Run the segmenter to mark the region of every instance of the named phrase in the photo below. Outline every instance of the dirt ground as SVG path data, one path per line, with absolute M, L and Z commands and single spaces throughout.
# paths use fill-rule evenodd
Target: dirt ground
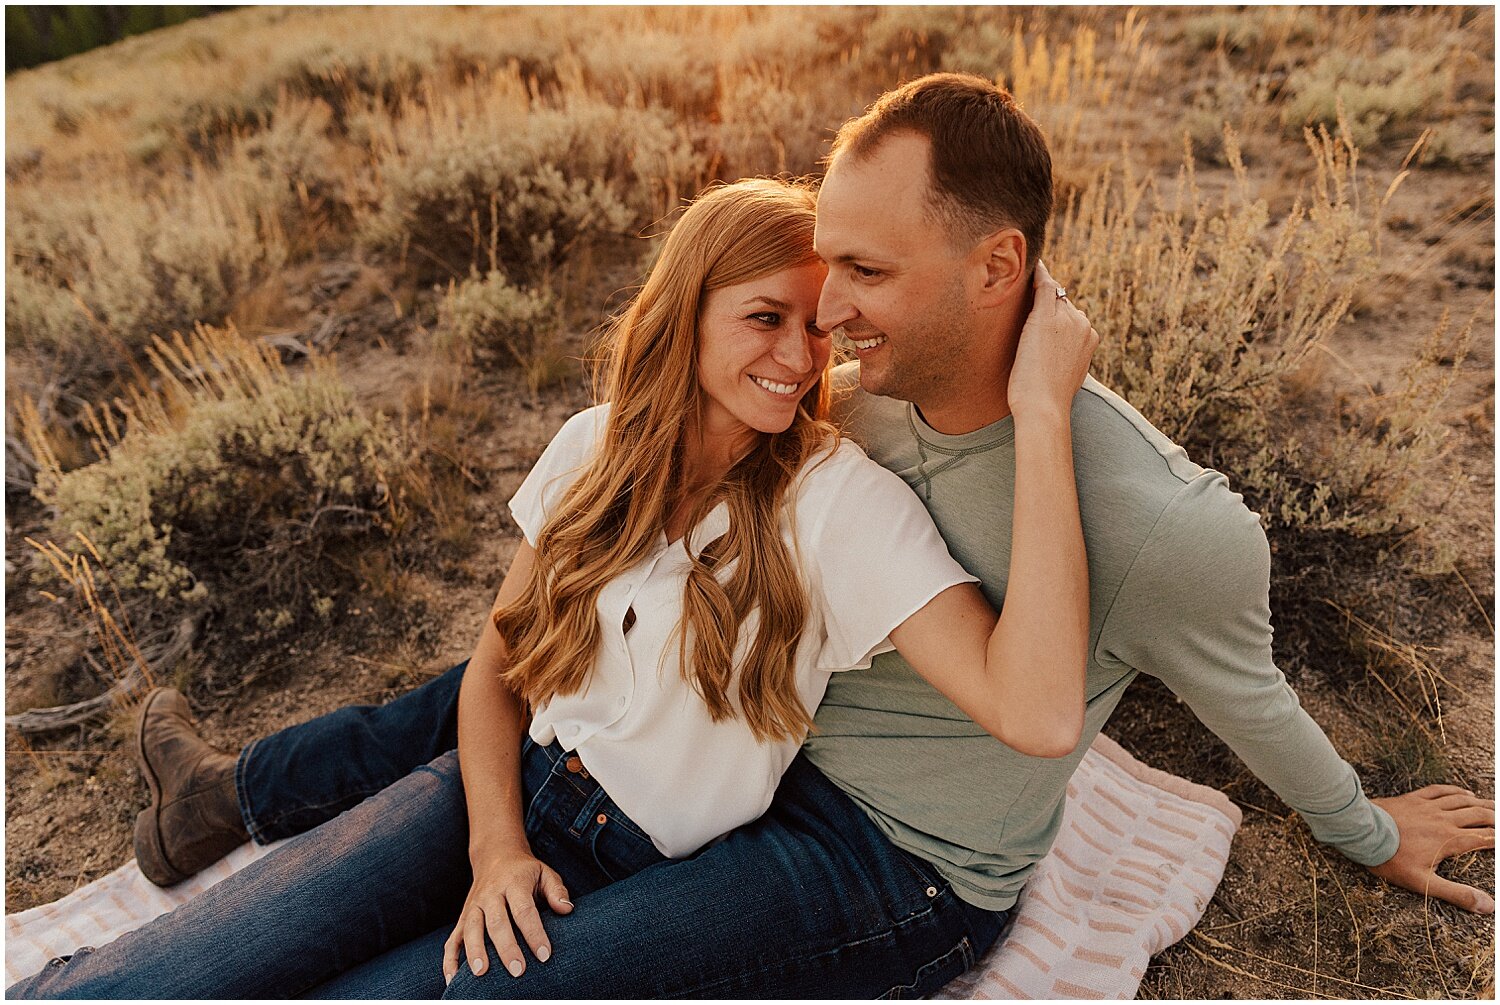
M 1494 186 L 1472 168 L 1434 167 L 1411 177 L 1389 206 L 1383 259 L 1391 264 L 1377 291 L 1309 364 L 1313 407 L 1330 407 L 1340 388 L 1389 389 L 1444 310 L 1475 325 L 1475 339 L 1443 411 L 1461 478 L 1423 488 L 1456 559 L 1453 571 L 1414 581 L 1373 560 L 1345 565 L 1333 550 L 1326 565 L 1272 599 L 1277 623 L 1277 658 L 1306 707 L 1359 772 L 1370 795 L 1390 795 L 1434 781 L 1457 784 L 1494 798 Z M 1391 888 L 1312 840 L 1305 826 L 1163 687 L 1143 677 L 1130 689 L 1106 731 L 1146 763 L 1223 790 L 1245 811 L 1225 877 L 1199 926 L 1153 961 L 1139 992 L 1142 998 L 1493 998 L 1495 953 L 1494 922 Z M 206 737 L 230 751 L 252 738 L 352 702 L 383 702 L 467 657 L 519 535 L 504 505 L 555 428 L 591 398 L 582 368 L 537 396 L 514 369 L 489 370 L 470 391 L 488 403 L 464 434 L 472 456 L 484 458 L 481 482 L 462 503 L 468 535 L 462 547 L 411 548 L 401 560 L 400 585 L 389 597 L 339 597 L 339 616 L 275 651 L 242 646 L 212 633 L 174 678 L 187 684 Z M 147 797 L 127 751 L 132 709 L 123 708 L 101 723 L 31 740 L 7 729 L 5 823 L 6 912 L 50 902 L 129 859 L 131 826 Z M 24 496 L 9 496 L 6 517 L 5 692 L 8 711 L 73 697 L 98 684 L 79 671 L 80 628 L 44 599 L 26 538 L 47 532 L 41 506 Z M 319 269 L 380 269 L 379 263 L 320 260 L 287 294 L 308 304 L 309 329 L 334 315 L 347 333 L 337 345 L 339 372 L 371 408 L 397 409 L 423 381 L 441 377 L 442 362 L 421 348 L 435 309 L 425 293 L 403 317 L 392 316 L 377 295 L 333 304 L 315 291 Z M 1327 612 L 1322 583 L 1337 582 L 1348 605 L 1434 672 L 1432 690 L 1442 715 L 1403 712 L 1368 668 L 1394 676 L 1412 672 L 1348 641 L 1361 633 Z M 584 356 L 588 330 L 633 278 L 633 262 L 600 268 L 574 296 L 569 315 L 569 349 Z M 1446 866 L 1445 874 L 1494 891 L 1494 858 L 1483 852 Z M 1395 173 L 1400 154 L 1371 155 L 1371 170 Z M 1456 219 L 1471 224 L 1436 229 L 1431 221 Z M 1204 170 L 1205 188 L 1228 173 Z

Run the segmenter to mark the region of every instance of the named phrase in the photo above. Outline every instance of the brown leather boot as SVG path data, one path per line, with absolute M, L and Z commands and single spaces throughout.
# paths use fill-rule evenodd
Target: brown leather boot
M 197 735 L 185 698 L 173 688 L 156 688 L 142 702 L 136 730 L 136 756 L 150 791 L 151 805 L 137 816 L 134 834 L 135 857 L 143 874 L 154 884 L 164 887 L 178 883 L 218 860 L 249 839 L 238 804 L 234 776 L 236 757 L 216 750 Z

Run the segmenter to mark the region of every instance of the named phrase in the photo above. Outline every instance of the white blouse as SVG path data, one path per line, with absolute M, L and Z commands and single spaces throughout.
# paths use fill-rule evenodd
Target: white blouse
M 615 802 L 667 857 L 683 858 L 733 828 L 757 818 L 769 807 L 780 778 L 800 747 L 802 737 L 759 742 L 741 718 L 714 723 L 703 701 L 681 676 L 676 637 L 690 557 L 728 530 L 727 506 L 721 503 L 677 543 L 669 544 L 663 532 L 651 554 L 605 587 L 597 603 L 602 640 L 585 688 L 579 693 L 551 698 L 535 708 L 529 735 L 541 745 L 556 740 L 576 754 Z M 799 473 L 782 526 L 782 536 L 801 568 L 811 610 L 795 658 L 798 695 L 811 715 L 821 701 L 831 671 L 868 667 L 872 656 L 892 649 L 887 634 L 950 585 L 977 581 L 953 560 L 922 504 L 900 478 L 869 459 L 859 447 L 844 439 L 832 453 L 820 452 Z M 575 414 L 558 432 L 509 504 L 514 518 L 533 547 L 550 514 L 594 452 L 610 412 L 607 403 Z M 738 669 L 747 653 L 758 620 L 753 612 L 747 619 L 733 658 Z M 730 703 L 740 712 L 737 671 L 728 688 Z M 623 626 L 632 607 L 636 618 L 628 633 Z

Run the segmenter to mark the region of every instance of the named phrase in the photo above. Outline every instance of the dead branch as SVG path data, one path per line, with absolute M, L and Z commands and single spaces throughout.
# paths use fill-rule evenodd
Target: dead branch
M 262 336 L 260 340 L 297 358 L 310 356 L 313 352 L 309 347 L 290 334 L 278 333 Z
M 135 663 L 125 676 L 100 695 L 67 705 L 32 709 L 5 718 L 6 725 L 17 729 L 24 735 L 42 734 L 96 720 L 120 706 L 137 700 L 148 678 L 142 666 Z M 162 644 L 149 647 L 142 654 L 146 662 L 160 668 L 170 667 L 187 654 L 197 637 L 201 616 L 185 616 Z

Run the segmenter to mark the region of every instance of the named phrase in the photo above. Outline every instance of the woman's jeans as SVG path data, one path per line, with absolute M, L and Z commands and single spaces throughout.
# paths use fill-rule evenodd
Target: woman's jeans
M 488 972 L 476 978 L 466 964 L 446 989 L 441 978 L 442 948 L 468 892 L 467 821 L 456 755 L 445 754 L 143 928 L 95 951 L 82 951 L 10 989 L 9 996 L 66 997 L 902 997 L 929 994 L 966 969 L 996 939 L 1007 916 L 965 905 L 928 864 L 894 847 L 856 804 L 801 757 L 794 760 L 768 813 L 686 860 L 667 861 L 584 772 L 572 769 L 558 745 L 542 748 L 527 740 L 523 764 L 529 837 L 538 856 L 560 871 L 576 906 L 569 916 L 542 915 L 553 953 L 545 964 L 530 958 L 520 979 L 508 975 L 491 948 Z M 303 726 L 297 744 L 281 748 L 278 734 L 246 749 L 239 774 L 244 809 L 264 812 L 257 835 L 279 836 L 275 828 L 341 802 L 336 787 L 375 781 L 359 731 L 393 751 L 395 734 L 343 710 Z M 318 757 L 319 765 L 287 761 L 289 788 L 276 795 L 259 772 L 288 750 Z M 443 677 L 388 707 L 413 699 L 406 711 L 442 703 L 450 681 Z M 294 792 L 304 803 L 299 811 L 285 797 Z M 353 748 L 326 745 L 337 737 Z

